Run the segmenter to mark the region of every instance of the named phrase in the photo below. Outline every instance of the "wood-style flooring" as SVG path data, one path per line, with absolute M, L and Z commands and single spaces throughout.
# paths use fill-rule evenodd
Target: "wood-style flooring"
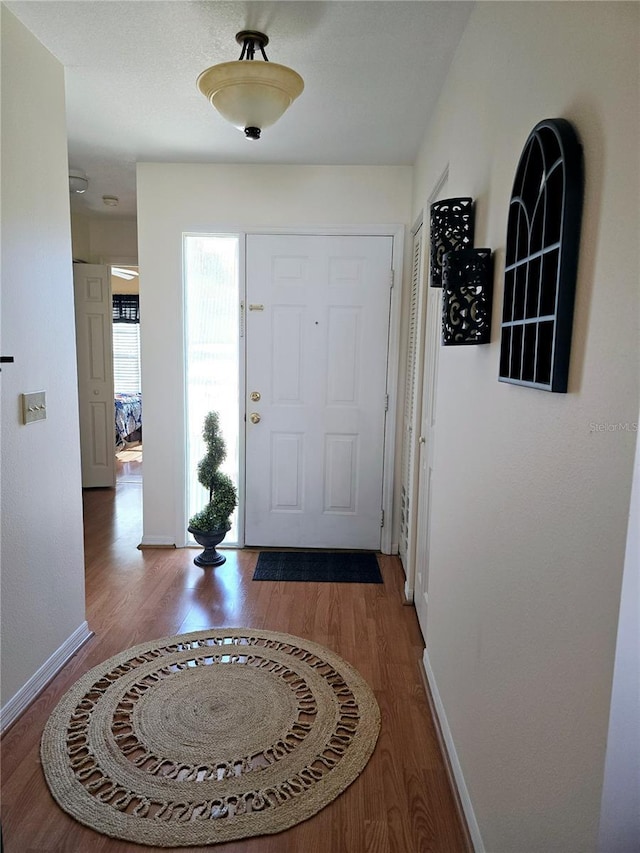
M 202 848 L 187 848 L 199 853 L 327 853 L 465 853 L 469 848 L 455 805 L 419 669 L 423 645 L 414 609 L 402 603 L 403 572 L 397 557 L 379 557 L 384 585 L 251 581 L 258 552 L 226 550 L 227 562 L 216 570 L 197 568 L 193 563 L 194 550 L 137 550 L 141 532 L 141 463 L 120 463 L 117 490 L 87 490 L 84 495 L 87 621 L 95 636 L 85 644 L 6 734 L 2 742 L 2 829 L 5 853 L 118 853 L 156 849 L 108 838 L 77 823 L 60 809 L 49 794 L 39 763 L 39 743 L 44 723 L 64 692 L 89 668 L 132 645 L 169 635 L 216 626 L 248 626 L 292 633 L 326 645 L 355 666 L 373 688 L 382 713 L 382 728 L 375 752 L 359 778 L 336 800 L 312 818 L 280 834 Z

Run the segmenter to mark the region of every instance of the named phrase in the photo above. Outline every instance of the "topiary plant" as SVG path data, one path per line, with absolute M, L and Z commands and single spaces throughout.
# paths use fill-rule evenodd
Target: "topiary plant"
M 193 515 L 189 521 L 189 527 L 199 531 L 227 530 L 231 527 L 230 518 L 237 504 L 237 493 L 234 485 L 229 477 L 218 470 L 226 455 L 226 445 L 219 428 L 219 417 L 217 412 L 210 412 L 204 417 L 203 438 L 207 447 L 207 452 L 198 465 L 198 480 L 209 492 L 209 501 L 206 507 Z

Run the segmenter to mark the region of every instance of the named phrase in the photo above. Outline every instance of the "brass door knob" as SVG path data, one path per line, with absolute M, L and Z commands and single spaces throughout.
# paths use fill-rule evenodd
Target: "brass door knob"
M 251 423 L 256 424 L 260 422 L 261 418 L 259 414 L 255 412 L 250 414 L 250 419 Z

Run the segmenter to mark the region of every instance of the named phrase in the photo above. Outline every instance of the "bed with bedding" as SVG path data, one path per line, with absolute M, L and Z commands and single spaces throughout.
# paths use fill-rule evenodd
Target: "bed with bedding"
M 142 427 L 142 406 L 141 393 L 132 394 L 115 393 L 115 424 L 116 446 L 120 447 L 129 442 L 140 439 Z

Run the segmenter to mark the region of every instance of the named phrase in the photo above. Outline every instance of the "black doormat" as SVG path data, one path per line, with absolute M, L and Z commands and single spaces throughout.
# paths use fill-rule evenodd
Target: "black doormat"
M 366 552 L 286 551 L 266 551 L 259 554 L 253 580 L 370 583 L 383 583 L 375 553 Z

